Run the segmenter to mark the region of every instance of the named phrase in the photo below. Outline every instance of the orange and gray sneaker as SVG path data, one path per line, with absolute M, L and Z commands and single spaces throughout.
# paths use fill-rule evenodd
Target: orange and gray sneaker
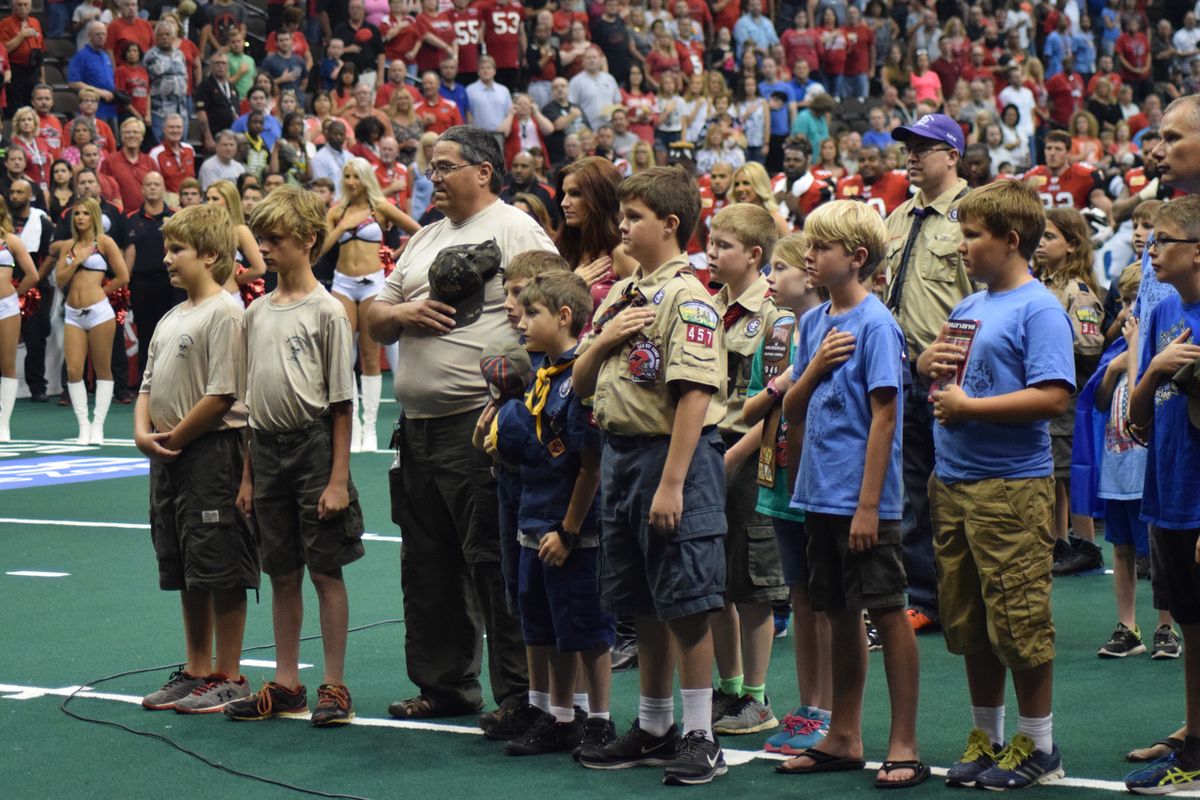
M 355 716 L 349 691 L 344 685 L 321 684 L 318 688 L 318 702 L 311 718 L 312 725 L 320 727 L 348 724 Z
M 269 719 L 273 717 L 287 717 L 291 718 L 304 717 L 309 714 L 306 689 L 302 684 L 295 689 L 289 689 L 272 681 L 267 683 L 256 693 L 244 698 L 229 703 L 223 709 L 224 716 L 237 721 L 257 721 Z
M 906 609 L 906 614 L 912 628 L 915 633 L 927 633 L 937 631 L 940 626 L 937 619 L 926 611 L 921 608 L 910 607 Z

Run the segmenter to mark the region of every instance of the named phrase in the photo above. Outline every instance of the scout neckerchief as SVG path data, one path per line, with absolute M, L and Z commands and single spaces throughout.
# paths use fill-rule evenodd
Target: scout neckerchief
M 647 301 L 643 294 L 638 290 L 634 282 L 630 282 L 626 287 L 621 295 L 595 322 L 593 329 L 596 334 L 600 333 L 605 325 L 609 322 L 619 313 L 629 307 L 640 307 L 646 305 Z
M 764 423 L 758 461 L 757 484 L 772 490 L 775 485 L 777 467 L 788 467 L 786 432 L 786 427 L 782 422 L 782 402 L 778 397 Z M 768 333 L 763 347 L 762 374 L 761 378 L 765 387 L 767 383 L 786 369 L 790 368 L 789 350 L 796 324 L 796 317 L 792 315 L 780 318 Z
M 571 368 L 575 361 L 575 357 L 558 364 L 542 367 L 537 370 L 535 384 L 526 397 L 526 407 L 535 419 L 537 440 L 542 443 L 542 413 L 549 397 L 552 381 L 555 376 Z

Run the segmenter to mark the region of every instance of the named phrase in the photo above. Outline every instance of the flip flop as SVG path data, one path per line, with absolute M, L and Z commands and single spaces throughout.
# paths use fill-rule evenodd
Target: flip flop
M 805 756 L 814 762 L 812 766 L 799 768 L 786 768 L 782 765 L 777 766 L 775 770 L 779 774 L 792 775 L 831 772 L 852 771 L 864 769 L 866 763 L 864 759 L 858 759 L 831 754 L 813 747 L 794 757 Z
M 1170 753 L 1179 751 L 1184 745 L 1183 740 L 1173 737 L 1168 737 L 1157 741 L 1148 747 L 1144 748 L 1137 748 L 1140 750 L 1152 750 L 1158 747 L 1168 747 L 1167 753 L 1149 757 L 1134 757 L 1136 750 L 1126 754 L 1126 760 L 1133 763 L 1140 763 L 1152 761 Z
M 875 789 L 897 789 L 913 787 L 922 783 L 930 777 L 931 771 L 928 766 L 918 760 L 899 760 L 897 761 L 884 761 L 881 767 L 882 773 L 889 774 L 896 770 L 909 769 L 915 773 L 911 778 L 899 781 L 885 781 L 877 778 L 875 782 Z

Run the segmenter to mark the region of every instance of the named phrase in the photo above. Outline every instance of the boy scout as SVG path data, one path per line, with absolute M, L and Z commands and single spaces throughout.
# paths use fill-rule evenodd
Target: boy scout
M 891 136 L 906 145 L 907 177 L 918 193 L 890 214 L 886 222 L 888 238 L 882 267 L 884 299 L 905 334 L 910 365 L 936 339 L 951 309 L 975 290 L 957 250 L 962 236 L 951 206 L 969 190 L 966 181 L 958 178 L 957 165 L 965 147 L 960 125 L 946 115 L 932 114 L 923 116 L 913 125 L 895 128 Z M 927 489 L 934 462 L 933 423 L 925 393 L 914 380 L 904 395 L 903 455 L 906 509 L 903 536 L 909 603 L 908 614 L 915 630 L 933 630 L 937 622 L 937 594 Z
M 727 569 L 726 608 L 711 619 L 720 685 L 714 695 L 714 729 L 721 734 L 749 734 L 774 728 L 778 724 L 766 697 L 766 677 L 774 634 L 773 605 L 788 598 L 771 520 L 756 511 L 758 494 L 757 469 L 763 426 L 742 423 L 742 410 L 751 380 L 752 361 L 762 341 L 782 315 L 770 297 L 767 279 L 761 270 L 769 258 L 777 236 L 773 217 L 759 205 L 737 204 L 721 209 L 713 219 L 707 250 L 709 270 L 714 280 L 724 285 L 714 299 L 723 318 L 724 344 L 728 361 L 727 410 L 719 428 L 726 445 L 726 565 Z
M 580 398 L 592 397 L 595 420 L 607 436 L 602 459 L 602 596 L 608 611 L 637 620 L 641 693 L 637 720 L 626 734 L 606 746 L 582 748 L 579 761 L 591 769 L 617 769 L 637 765 L 666 765 L 665 784 L 705 784 L 728 770 L 711 728 L 711 666 L 714 657 L 707 613 L 722 607 L 725 579 L 723 446 L 716 426 L 725 416 L 723 392 L 726 365 L 720 318 L 707 291 L 691 273 L 684 249 L 698 218 L 700 203 L 695 182 L 679 168 L 651 168 L 627 180 L 620 186 L 621 232 L 628 253 L 640 266 L 634 275 L 617 283 L 597 310 L 593 330 L 581 345 L 573 377 Z M 683 738 L 674 723 L 673 658 L 678 654 L 683 703 Z

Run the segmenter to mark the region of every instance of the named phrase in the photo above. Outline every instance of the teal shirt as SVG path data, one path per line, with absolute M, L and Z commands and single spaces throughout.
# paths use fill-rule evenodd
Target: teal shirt
M 790 503 L 793 487 L 788 485 L 788 469 L 777 466 L 774 488 L 758 487 L 758 497 L 756 508 L 758 512 L 771 517 L 803 522 L 806 518 L 803 510 L 792 507 Z M 753 397 L 766 389 L 763 380 L 763 351 L 770 338 L 765 336 L 754 355 L 751 367 L 751 375 L 746 397 Z M 789 337 L 786 363 L 790 364 L 794 358 L 794 337 Z M 786 422 L 781 419 L 780 425 L 786 429 Z M 785 312 L 789 317 L 792 312 Z
M 825 117 L 813 115 L 807 108 L 801 110 L 796 116 L 791 129 L 791 136 L 804 135 L 809 141 L 813 149 L 814 157 L 819 156 L 820 145 L 826 139 L 830 138 L 830 132 L 828 123 Z

